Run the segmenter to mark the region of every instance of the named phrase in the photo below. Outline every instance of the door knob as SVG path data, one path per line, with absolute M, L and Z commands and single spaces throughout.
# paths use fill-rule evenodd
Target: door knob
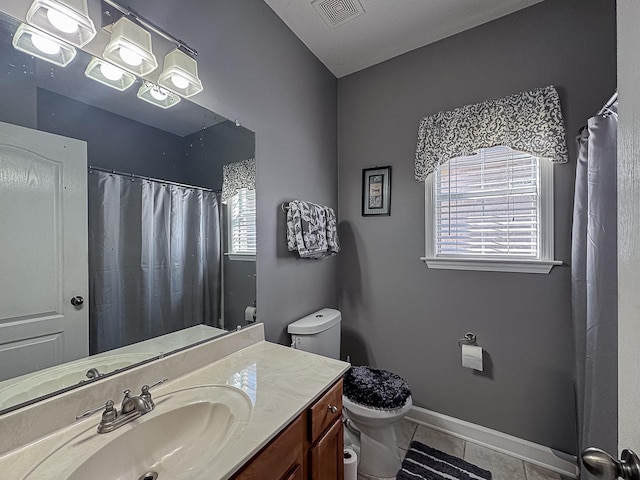
M 70 302 L 73 306 L 78 307 L 84 304 L 84 298 L 81 296 L 76 296 L 71 298 Z
M 620 478 L 627 480 L 640 480 L 640 460 L 636 454 L 631 450 L 626 449 L 622 451 L 620 462 L 602 450 L 594 447 L 589 447 L 583 451 L 581 455 L 583 464 L 588 471 L 595 476 L 603 480 L 613 480 Z

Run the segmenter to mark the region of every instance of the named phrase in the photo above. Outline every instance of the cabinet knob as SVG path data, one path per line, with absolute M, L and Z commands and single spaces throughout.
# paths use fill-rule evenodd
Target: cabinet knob
M 329 412 L 331 412 L 333 414 L 337 413 L 338 409 L 339 408 L 334 405 L 329 404 L 328 407 Z

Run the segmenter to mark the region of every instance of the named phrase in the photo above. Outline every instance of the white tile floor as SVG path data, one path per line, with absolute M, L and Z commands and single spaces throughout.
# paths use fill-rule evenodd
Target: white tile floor
M 570 480 L 570 478 L 491 449 L 406 420 L 402 420 L 396 426 L 399 447 L 405 454 L 412 440 L 416 440 L 442 451 L 463 458 L 472 463 L 492 472 L 492 480 Z

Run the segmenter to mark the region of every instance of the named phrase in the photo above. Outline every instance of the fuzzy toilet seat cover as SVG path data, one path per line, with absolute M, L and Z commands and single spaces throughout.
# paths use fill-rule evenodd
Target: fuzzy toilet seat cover
M 389 410 L 403 407 L 411 394 L 411 389 L 408 383 L 401 377 L 393 373 L 388 371 L 367 366 L 352 366 L 348 372 L 344 375 L 344 395 L 353 402 L 372 408 Z

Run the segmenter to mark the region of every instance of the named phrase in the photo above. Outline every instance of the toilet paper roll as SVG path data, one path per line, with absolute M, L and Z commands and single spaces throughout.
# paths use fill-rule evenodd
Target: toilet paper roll
M 483 351 L 482 347 L 471 345 L 462 344 L 462 366 L 468 368 L 474 369 L 478 371 L 483 371 Z
M 349 448 L 344 448 L 344 480 L 357 480 L 357 454 L 353 449 Z
M 256 318 L 257 308 L 252 306 L 247 306 L 245 310 L 245 321 L 250 322 L 255 322 Z

